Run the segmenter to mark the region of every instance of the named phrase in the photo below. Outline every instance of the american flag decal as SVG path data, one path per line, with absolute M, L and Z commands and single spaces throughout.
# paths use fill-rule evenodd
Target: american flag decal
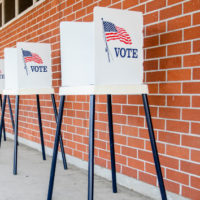
M 105 34 L 105 35 L 107 42 L 111 41 L 112 40 L 119 40 L 125 44 L 127 44 L 131 45 L 132 43 L 131 39 L 129 35 L 126 31 L 126 30 L 117 26 L 112 23 L 107 21 L 103 21 L 103 26 Z
M 39 64 L 43 64 L 43 60 L 42 59 L 39 55 L 35 53 L 31 53 L 31 52 L 26 50 L 22 50 L 24 61 L 25 63 L 33 61 L 34 62 L 38 63 Z

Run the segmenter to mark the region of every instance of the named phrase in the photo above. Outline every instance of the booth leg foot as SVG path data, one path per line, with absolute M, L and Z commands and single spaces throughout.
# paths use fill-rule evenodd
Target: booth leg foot
M 60 139 L 59 137 L 60 142 L 61 154 L 62 154 L 63 166 L 66 171 L 67 167 L 68 169 L 67 164 L 65 153 L 63 142 L 62 138 L 62 134 L 60 132 Z M 57 124 L 57 118 L 58 116 L 56 103 L 54 94 L 51 94 L 52 102 L 55 116 L 56 122 Z
M 4 97 L 2 107 L 1 121 L 0 124 L 0 147 L 1 145 L 2 133 L 4 125 L 4 117 L 5 111 L 6 101 L 7 95 L 4 95 Z
M 44 140 L 42 126 L 41 113 L 40 106 L 39 95 L 38 94 L 36 95 L 37 105 L 38 119 L 39 126 L 40 132 L 41 145 L 42 151 L 43 160 L 46 160 L 45 148 L 44 144 Z
M 59 139 L 61 131 L 61 129 L 63 113 L 64 106 L 65 96 L 61 96 L 60 100 L 59 111 L 57 121 L 57 125 L 55 139 L 53 152 L 53 156 L 52 160 L 50 176 L 48 192 L 47 200 L 52 200 L 52 198 L 53 188 L 55 175 L 56 165 L 58 151 Z
M 114 140 L 113 130 L 113 126 L 112 111 L 112 102 L 111 95 L 107 95 L 107 106 L 108 114 L 109 130 L 110 146 L 111 165 L 112 173 L 112 185 L 113 193 L 117 193 L 117 189 L 116 176 L 116 172 L 115 157 Z
M 167 200 L 166 192 L 163 179 L 162 172 L 161 170 L 159 158 L 156 144 L 154 132 L 151 117 L 149 107 L 148 101 L 147 94 L 142 94 L 143 101 L 144 107 L 146 118 L 149 134 L 152 149 L 155 165 L 156 170 L 159 184 L 162 200 Z
M 90 95 L 90 111 L 89 128 L 89 154 L 88 171 L 88 200 L 93 200 L 93 196 L 94 182 L 94 132 L 95 114 L 95 95 Z
M 4 141 L 6 141 L 6 136 L 5 125 L 5 121 L 3 119 L 2 130 L 3 128 Z M 0 95 L 0 105 L 2 109 L 2 95 Z
M 14 157 L 13 170 L 13 174 L 16 175 L 17 173 L 17 162 L 18 148 L 18 144 L 17 146 L 18 140 L 18 123 L 19 107 L 19 95 L 16 96 L 15 105 L 15 122 L 14 137 Z

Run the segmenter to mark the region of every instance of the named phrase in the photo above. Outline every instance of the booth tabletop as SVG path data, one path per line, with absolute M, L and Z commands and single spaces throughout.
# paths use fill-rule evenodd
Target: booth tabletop
M 65 95 L 93 95 L 91 94 L 98 95 L 110 94 L 114 95 L 133 94 L 148 94 L 148 86 L 143 84 L 141 85 L 101 85 L 79 86 L 60 87 L 59 94 L 60 96 Z
M 52 88 L 41 88 L 37 89 L 37 88 L 35 89 L 4 89 L 3 92 L 4 95 L 26 95 L 41 94 L 54 94 L 54 89 Z

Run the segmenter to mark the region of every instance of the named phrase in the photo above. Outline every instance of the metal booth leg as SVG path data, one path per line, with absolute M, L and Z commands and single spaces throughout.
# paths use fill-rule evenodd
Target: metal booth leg
M 1 145 L 2 133 L 4 122 L 4 117 L 5 111 L 6 101 L 7 95 L 4 95 L 4 97 L 2 107 L 1 121 L 0 124 L 0 147 Z
M 8 100 L 8 104 L 9 106 L 10 116 L 11 120 L 13 129 L 14 130 L 15 125 L 13 116 L 11 104 L 9 95 L 7 96 Z
M 4 138 L 4 141 L 6 141 L 6 135 L 5 126 L 5 122 L 3 118 L 3 124 L 2 125 Z M 2 95 L 0 93 L 0 105 L 2 109 Z
M 62 134 L 60 132 L 60 139 L 59 137 L 60 143 L 61 152 L 63 161 L 63 166 L 65 170 L 67 169 L 67 165 L 65 153 L 63 142 L 62 138 Z M 54 94 L 51 94 L 52 102 L 55 116 L 56 122 L 57 124 L 57 118 L 58 116 L 56 103 Z
M 46 160 L 45 148 L 44 143 L 43 133 L 42 126 L 41 114 L 40 107 L 39 95 L 38 94 L 36 95 L 37 105 L 38 119 L 39 126 L 40 132 L 41 145 L 42 151 L 43 160 Z
M 116 171 L 115 158 L 114 139 L 113 131 L 113 127 L 112 110 L 112 102 L 111 95 L 107 95 L 107 106 L 108 114 L 109 130 L 110 146 L 111 165 L 112 173 L 112 183 L 113 193 L 117 193 L 116 175 Z
M 148 101 L 147 94 L 142 94 L 143 101 L 144 107 L 146 118 L 149 134 L 152 149 L 155 165 L 157 174 L 160 190 L 161 195 L 162 199 L 163 200 L 167 200 L 167 198 L 164 183 L 161 169 L 160 164 L 157 148 L 155 138 L 152 122 L 150 113 Z
M 61 130 L 62 121 L 63 113 L 64 106 L 65 96 L 61 96 L 60 99 L 59 111 L 57 119 L 57 125 L 55 137 L 54 147 L 53 152 L 53 156 L 52 160 L 50 176 L 48 192 L 47 200 L 52 200 L 52 198 L 53 188 L 55 175 L 56 165 L 58 150 L 59 141 Z
M 89 154 L 88 171 L 88 200 L 93 200 L 93 196 L 94 182 L 94 132 L 95 114 L 95 95 L 90 95 L 90 111 L 89 128 Z
M 13 174 L 16 175 L 17 173 L 17 162 L 18 146 L 18 123 L 19 107 L 19 95 L 16 96 L 15 105 L 15 121 L 14 136 L 14 157 L 13 170 Z

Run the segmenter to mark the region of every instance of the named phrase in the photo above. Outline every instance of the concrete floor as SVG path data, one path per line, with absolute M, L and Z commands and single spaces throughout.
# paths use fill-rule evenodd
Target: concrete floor
M 42 161 L 41 153 L 26 146 L 20 144 L 19 148 L 18 165 L 18 175 L 14 176 L 12 173 L 13 159 L 13 141 L 9 140 L 6 142 L 2 141 L 2 145 L 0 151 L 0 200 L 46 200 L 47 194 L 49 177 L 51 161 L 51 157 L 47 157 L 47 161 Z M 53 200 L 87 200 L 87 171 L 81 170 L 69 164 L 69 169 L 65 171 L 63 169 L 62 162 L 58 160 L 56 175 L 54 191 L 53 196 Z M 111 190 L 111 182 L 99 177 L 95 176 L 95 182 L 94 199 L 97 200 L 145 200 L 150 199 L 135 192 L 127 189 L 123 187 L 118 186 L 118 194 L 113 194 Z

